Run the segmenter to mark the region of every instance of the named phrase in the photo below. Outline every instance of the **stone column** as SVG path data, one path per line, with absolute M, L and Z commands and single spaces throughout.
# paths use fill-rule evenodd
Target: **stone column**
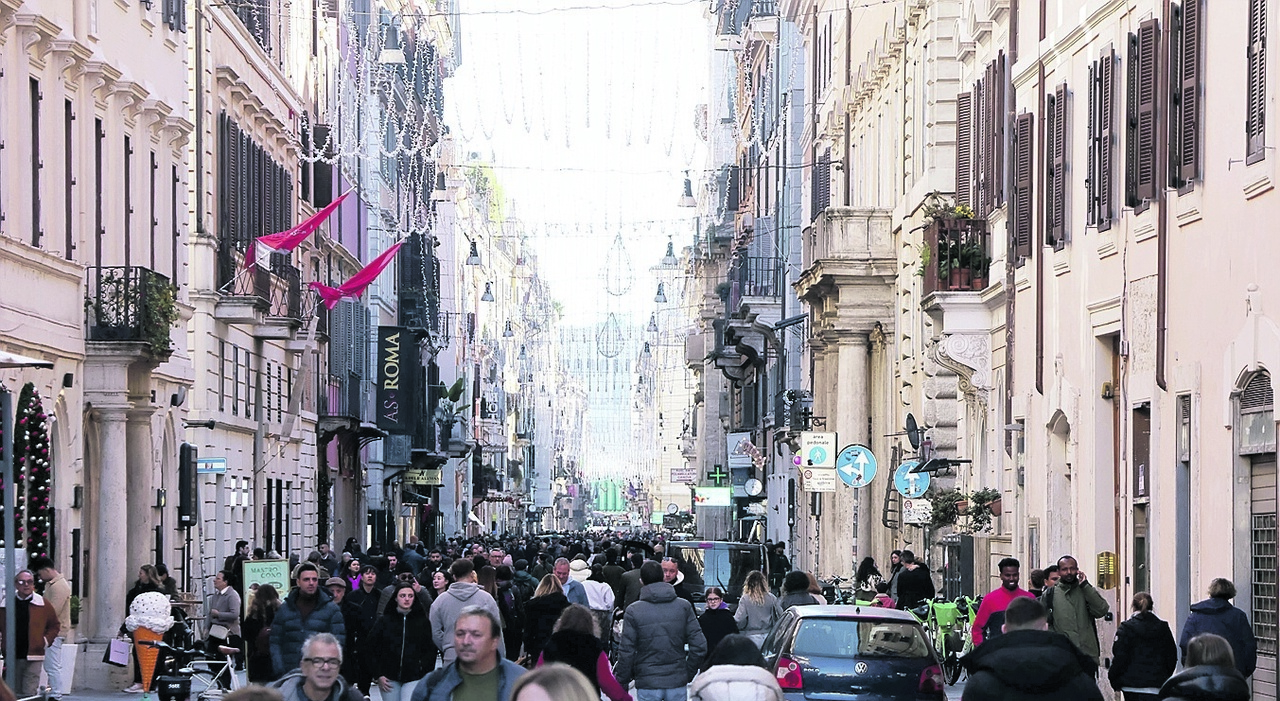
M 838 433 L 838 449 L 853 443 L 868 444 L 868 422 L 870 391 L 868 368 L 868 339 L 866 333 L 847 331 L 838 334 L 835 340 L 835 367 L 833 388 L 834 410 L 828 414 L 828 429 Z M 822 542 L 822 574 L 827 575 L 836 574 L 847 577 L 853 572 L 855 565 L 853 558 L 855 523 L 866 518 L 867 514 L 858 512 L 859 499 L 857 491 L 840 482 L 834 495 L 826 500 L 833 507 L 824 512 L 820 535 Z
M 127 411 L 126 435 L 127 443 L 127 463 L 125 469 L 128 481 L 127 498 L 127 538 L 126 575 L 133 573 L 140 564 L 154 562 L 153 507 L 155 503 L 154 478 L 154 451 L 151 420 L 156 409 L 147 396 L 133 398 L 133 407 Z
M 97 639 L 113 635 L 125 616 L 124 603 L 132 557 L 129 556 L 126 525 L 128 517 L 126 495 L 128 491 L 128 476 L 126 465 L 128 460 L 127 423 L 128 406 L 124 404 L 105 406 L 95 404 L 94 411 L 98 420 L 98 457 L 96 489 L 96 520 L 91 546 L 93 555 L 90 596 L 93 627 L 89 634 Z

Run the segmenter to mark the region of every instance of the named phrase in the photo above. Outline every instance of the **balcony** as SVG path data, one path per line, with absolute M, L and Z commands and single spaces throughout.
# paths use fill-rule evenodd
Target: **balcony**
M 944 218 L 936 220 L 925 229 L 919 274 L 923 277 L 923 291 L 926 296 L 935 292 L 954 292 L 981 291 L 985 289 L 989 281 L 990 256 L 989 239 L 985 220 Z
M 779 20 L 776 0 L 754 0 L 751 4 L 751 10 L 747 20 L 746 29 L 747 40 L 752 41 L 771 42 L 776 38 L 779 24 Z
M 176 290 L 167 277 L 141 266 L 120 266 L 116 267 L 91 267 L 87 270 L 85 307 L 86 319 L 86 339 L 91 342 L 130 342 L 147 344 L 152 355 L 167 359 L 172 350 L 171 331 L 178 318 L 176 303 Z
M 728 309 L 730 313 L 738 311 L 743 301 L 762 298 L 771 301 L 778 299 L 781 294 L 781 263 L 776 257 L 766 256 L 741 256 L 732 263 L 729 272 L 729 292 Z
M 243 253 L 224 240 L 218 254 L 220 291 L 224 296 L 218 302 L 215 313 L 217 319 L 226 323 L 254 326 L 254 336 L 262 338 L 289 340 L 302 325 L 302 288 L 301 271 L 292 265 L 289 254 L 272 254 L 268 265 L 246 269 L 243 264 Z

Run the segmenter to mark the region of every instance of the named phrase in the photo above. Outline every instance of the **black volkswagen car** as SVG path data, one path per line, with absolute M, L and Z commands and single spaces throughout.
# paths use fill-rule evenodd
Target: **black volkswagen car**
M 845 699 L 863 701 L 945 701 L 943 672 L 925 632 L 917 620 L 908 612 L 872 607 L 870 606 L 798 606 L 788 609 L 763 644 L 762 651 L 788 701 L 840 701 Z

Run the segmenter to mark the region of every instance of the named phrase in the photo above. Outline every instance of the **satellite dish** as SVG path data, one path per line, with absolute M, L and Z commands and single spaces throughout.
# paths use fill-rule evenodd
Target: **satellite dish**
M 906 417 L 905 431 L 913 450 L 918 450 L 921 442 L 921 432 L 913 414 L 908 413 Z
M 666 512 L 669 514 L 676 514 L 679 510 L 679 506 L 675 503 L 669 503 L 666 508 Z

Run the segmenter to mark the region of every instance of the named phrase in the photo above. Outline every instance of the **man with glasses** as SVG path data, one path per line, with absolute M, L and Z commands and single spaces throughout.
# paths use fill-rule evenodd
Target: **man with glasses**
M 301 647 L 300 667 L 271 685 L 282 693 L 284 701 L 365 701 L 365 696 L 345 681 L 339 673 L 343 657 L 340 641 L 333 635 L 328 633 L 318 633 L 308 638 Z
M 60 628 L 56 611 L 43 597 L 34 591 L 35 575 L 29 570 L 18 571 L 14 581 L 16 598 L 15 618 L 16 628 L 19 634 L 15 636 L 15 665 L 17 684 L 16 692 L 19 697 L 34 696 L 37 692 L 46 649 L 58 637 Z M 5 618 L 0 615 L 0 636 L 4 633 Z
M 345 626 L 341 609 L 333 600 L 329 593 L 320 588 L 318 569 L 313 563 L 305 562 L 298 567 L 298 583 L 281 604 L 271 627 L 270 648 L 274 673 L 280 676 L 298 667 L 303 654 L 304 643 L 316 634 L 329 633 L 341 644 L 345 639 Z

